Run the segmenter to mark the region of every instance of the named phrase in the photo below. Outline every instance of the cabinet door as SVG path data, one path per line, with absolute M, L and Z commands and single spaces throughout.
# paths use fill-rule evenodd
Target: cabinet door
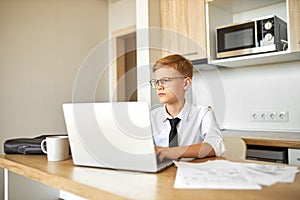
M 288 150 L 289 164 L 291 165 L 295 165 L 300 166 L 300 149 L 295 149 L 289 148 Z
M 289 0 L 289 11 L 290 29 L 290 48 L 291 52 L 299 52 L 300 50 L 300 0 Z
M 196 59 L 206 58 L 206 42 L 205 15 L 204 0 L 160 0 L 160 13 L 162 33 L 161 35 L 162 45 L 162 52 L 163 56 L 174 53 L 178 53 L 185 56 L 191 60 Z

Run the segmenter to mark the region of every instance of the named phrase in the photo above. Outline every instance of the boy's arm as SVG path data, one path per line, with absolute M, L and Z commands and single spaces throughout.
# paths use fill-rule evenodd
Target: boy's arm
M 174 148 L 160 147 L 156 146 L 155 149 L 158 156 L 160 160 L 163 160 L 165 158 L 173 159 L 184 158 L 201 158 L 206 157 L 215 156 L 215 152 L 213 148 L 212 148 L 210 144 L 203 142 L 202 143 L 194 144 L 189 146 L 173 147 Z

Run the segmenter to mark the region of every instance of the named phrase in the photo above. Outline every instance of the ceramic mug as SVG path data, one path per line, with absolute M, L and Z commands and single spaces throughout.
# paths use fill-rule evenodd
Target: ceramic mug
M 65 160 L 69 158 L 69 143 L 68 136 L 49 136 L 41 142 L 41 148 L 44 153 L 48 155 L 47 156 L 48 161 L 58 161 Z M 46 146 L 45 144 L 46 142 Z

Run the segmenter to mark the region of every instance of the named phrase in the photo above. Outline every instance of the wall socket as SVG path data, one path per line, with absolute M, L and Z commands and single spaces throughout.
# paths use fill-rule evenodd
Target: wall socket
M 250 113 L 250 121 L 255 122 L 288 122 L 289 120 L 289 115 L 288 111 L 254 111 Z

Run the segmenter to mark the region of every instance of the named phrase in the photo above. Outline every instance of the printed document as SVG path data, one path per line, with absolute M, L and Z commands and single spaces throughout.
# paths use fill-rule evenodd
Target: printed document
M 209 161 L 202 163 L 175 162 L 177 168 L 176 180 L 175 178 L 174 188 L 191 189 L 233 189 L 254 190 L 258 190 L 262 188 L 261 185 L 265 185 L 269 186 L 277 182 L 294 182 L 295 174 L 298 172 L 297 167 L 291 166 L 275 165 L 271 165 L 251 163 L 244 163 L 232 162 L 224 160 L 218 160 L 214 161 Z

